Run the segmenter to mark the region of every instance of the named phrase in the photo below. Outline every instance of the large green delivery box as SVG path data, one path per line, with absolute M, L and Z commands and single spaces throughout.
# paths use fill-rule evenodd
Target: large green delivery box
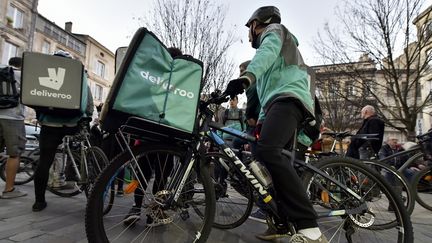
M 190 137 L 196 130 L 197 111 L 202 87 L 202 62 L 189 56 L 179 56 L 172 58 L 169 53 L 166 46 L 151 32 L 144 28 L 140 28 L 135 34 L 128 48 L 124 58 L 115 77 L 112 87 L 102 110 L 101 117 L 102 128 L 107 131 L 113 132 L 126 123 L 129 117 L 138 117 L 142 119 L 134 124 L 142 129 L 154 132 L 182 138 Z

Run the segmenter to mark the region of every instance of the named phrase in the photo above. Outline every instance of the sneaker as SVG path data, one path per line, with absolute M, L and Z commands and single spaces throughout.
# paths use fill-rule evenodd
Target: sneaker
M 256 238 L 266 241 L 270 241 L 281 238 L 289 237 L 289 234 L 286 232 L 277 232 L 277 230 L 271 227 L 268 227 L 268 228 L 264 233 L 256 235 Z
M 118 190 L 116 194 L 117 197 L 123 197 L 124 193 L 124 191 L 122 190 Z
M 135 225 L 135 223 L 139 220 L 140 220 L 141 209 L 136 207 L 132 207 L 128 213 L 123 220 L 123 224 L 127 226 L 131 226 Z
M 7 191 L 3 191 L 3 193 L 0 197 L 0 198 L 5 199 L 10 199 L 15 198 L 22 197 L 27 195 L 27 193 L 23 191 L 21 191 L 15 188 L 11 189 L 13 190 L 6 192 Z
M 322 233 L 321 235 L 318 239 L 314 240 L 311 239 L 302 234 L 297 233 L 292 236 L 289 242 L 292 243 L 328 243 L 328 242 L 325 236 Z
M 249 215 L 249 219 L 254 220 L 261 223 L 266 223 L 266 220 L 267 214 L 264 210 L 260 209 L 259 209 Z
M 65 183 L 63 184 L 53 184 L 52 187 L 53 189 L 62 190 L 67 190 L 76 189 L 77 187 L 77 186 L 76 182 L 72 181 L 65 181 Z

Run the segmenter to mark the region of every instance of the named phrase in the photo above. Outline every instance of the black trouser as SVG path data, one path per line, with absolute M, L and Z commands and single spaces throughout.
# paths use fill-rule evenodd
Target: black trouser
M 49 177 L 49 170 L 54 160 L 55 155 L 58 147 L 62 142 L 63 137 L 67 135 L 72 135 L 77 133 L 78 129 L 77 127 L 51 127 L 42 125 L 40 132 L 40 138 L 39 142 L 40 154 L 39 163 L 35 172 L 34 181 L 35 194 L 35 198 L 37 202 L 45 202 L 45 192 L 47 185 Z
M 314 227 L 318 227 L 316 220 L 317 216 L 307 196 L 301 180 L 287 157 L 282 155 L 282 151 L 285 146 L 293 142 L 293 136 L 296 130 L 304 119 L 304 114 L 302 109 L 293 101 L 281 101 L 273 104 L 270 108 L 263 123 L 257 148 L 257 157 L 259 161 L 263 162 L 268 169 L 272 177 L 274 187 L 276 191 L 277 199 L 279 200 L 278 209 L 281 217 L 287 216 L 289 221 L 295 223 L 297 230 Z

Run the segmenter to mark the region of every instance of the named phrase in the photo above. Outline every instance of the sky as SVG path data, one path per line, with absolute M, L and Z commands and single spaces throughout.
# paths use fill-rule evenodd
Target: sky
M 38 10 L 40 14 L 64 28 L 64 23 L 69 21 L 73 22 L 73 32 L 90 35 L 113 52 L 119 47 L 128 45 L 133 34 L 139 26 L 137 18 L 149 13 L 153 0 L 73 0 L 39 0 Z M 261 6 L 272 5 L 276 6 L 281 10 L 282 22 L 297 38 L 300 43 L 299 48 L 307 64 L 315 66 L 317 58 L 312 49 L 313 40 L 326 21 L 334 21 L 334 9 L 340 0 L 304 0 L 300 1 L 278 0 L 271 1 L 259 0 L 212 0 L 221 3 L 228 7 L 226 19 L 226 24 L 239 26 L 236 32 L 239 39 L 230 50 L 230 54 L 238 64 L 253 57 L 255 50 L 251 48 L 248 38 L 248 29 L 244 25 L 254 11 Z

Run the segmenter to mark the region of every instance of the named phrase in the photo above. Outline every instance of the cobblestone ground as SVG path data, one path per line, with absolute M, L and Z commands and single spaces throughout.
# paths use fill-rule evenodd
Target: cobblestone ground
M 84 195 L 85 194 L 70 198 L 62 198 L 47 192 L 47 198 L 48 206 L 44 211 L 36 213 L 32 212 L 31 207 L 34 200 L 33 183 L 18 187 L 28 192 L 28 196 L 20 198 L 6 200 L 0 198 L 0 243 L 21 242 L 39 242 L 43 243 L 52 242 L 59 242 L 63 243 L 74 242 L 87 242 L 84 227 L 84 216 L 86 199 Z M 233 230 L 225 230 L 225 231 L 213 229 L 208 242 L 227 242 L 231 243 L 242 242 L 260 242 L 253 235 L 266 229 L 265 225 L 249 220 L 245 224 Z M 412 217 L 415 235 L 415 242 L 432 242 L 432 212 L 428 211 L 417 204 Z M 2 191 L 4 187 L 4 182 L 0 180 L 0 187 Z

